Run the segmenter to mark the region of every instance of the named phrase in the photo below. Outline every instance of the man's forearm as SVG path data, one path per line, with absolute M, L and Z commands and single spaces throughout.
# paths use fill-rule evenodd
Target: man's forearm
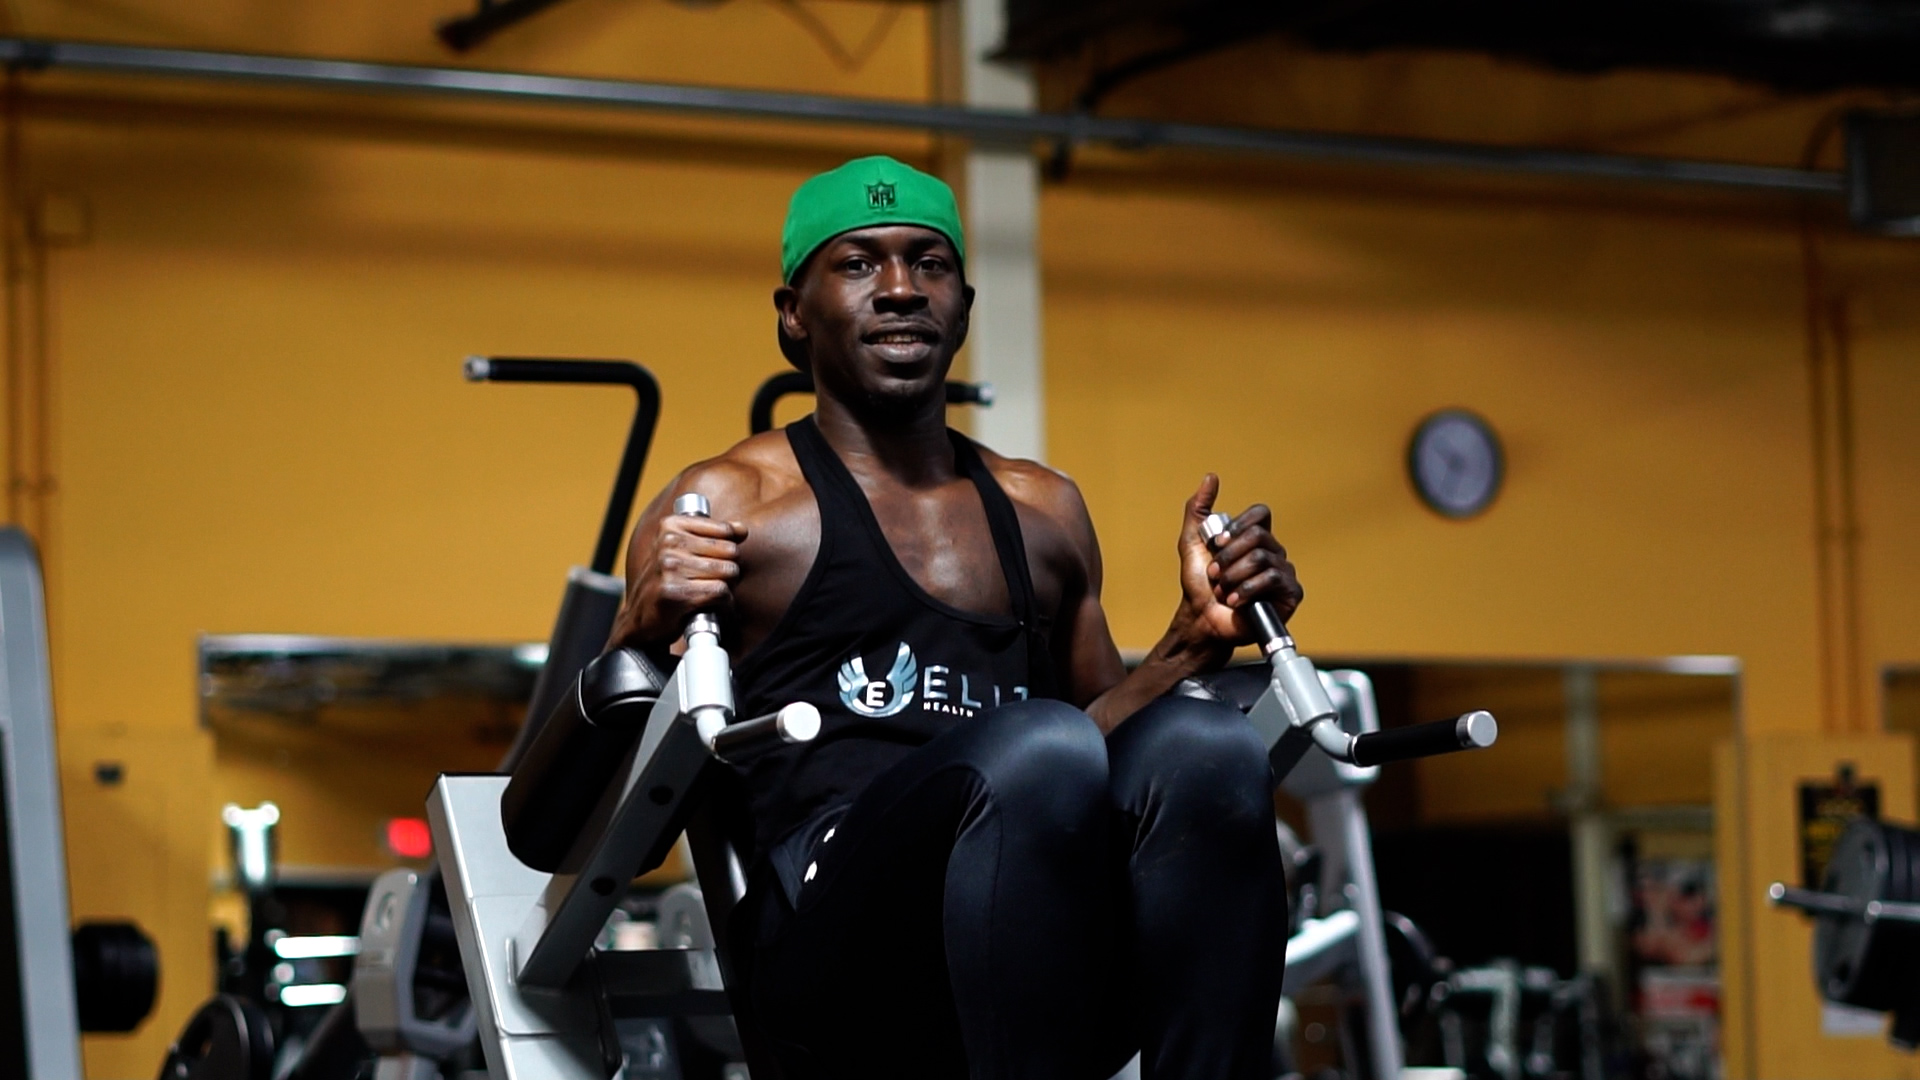
M 1225 659 L 1217 645 L 1195 645 L 1183 642 L 1171 629 L 1139 665 L 1120 682 L 1094 699 L 1086 709 L 1103 733 L 1110 733 L 1135 712 L 1170 690 L 1184 678 L 1218 668 Z

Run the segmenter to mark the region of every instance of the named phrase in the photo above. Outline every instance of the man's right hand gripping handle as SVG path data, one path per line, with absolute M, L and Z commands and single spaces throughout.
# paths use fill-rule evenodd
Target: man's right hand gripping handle
M 670 508 L 652 509 L 635 529 L 627 566 L 627 597 L 615 627 L 612 644 L 641 648 L 659 657 L 681 635 L 690 617 L 702 611 L 724 611 L 731 605 L 733 584 L 740 577 L 739 546 L 748 533 L 743 523 L 713 519 L 704 511 L 705 499 L 690 493 L 677 497 Z M 695 499 L 702 511 L 694 513 Z
M 637 744 L 668 681 L 658 666 L 637 648 L 618 646 L 589 664 L 557 706 L 515 770 L 502 799 L 502 821 L 510 850 L 530 868 L 555 873 L 578 842 Z M 679 664 L 680 706 L 718 759 L 739 762 L 782 745 L 810 740 L 820 731 L 820 714 L 810 703 L 797 702 L 767 716 L 734 723 L 730 669 L 715 614 L 692 605 L 673 627 L 675 636 L 684 636 L 686 651 Z M 673 520 L 708 523 L 706 500 L 695 493 L 675 500 Z

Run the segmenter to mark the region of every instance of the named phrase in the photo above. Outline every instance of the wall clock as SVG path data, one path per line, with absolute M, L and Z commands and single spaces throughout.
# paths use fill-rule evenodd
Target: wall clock
M 1408 474 L 1417 494 L 1428 507 L 1446 517 L 1462 520 L 1484 512 L 1498 495 L 1504 476 L 1504 456 L 1498 437 L 1486 420 L 1466 409 L 1446 409 L 1427 416 L 1415 429 L 1407 450 Z

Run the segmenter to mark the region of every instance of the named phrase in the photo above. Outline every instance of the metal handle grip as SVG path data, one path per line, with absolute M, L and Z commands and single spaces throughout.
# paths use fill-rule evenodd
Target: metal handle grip
M 704 495 L 697 493 L 686 493 L 675 498 L 672 511 L 677 515 L 706 519 L 710 517 L 710 502 Z M 695 634 L 711 634 L 717 639 L 720 629 L 717 617 L 709 612 L 698 612 L 688 618 L 683 631 L 683 636 L 690 641 Z
M 612 574 L 658 419 L 662 396 L 656 379 L 643 367 L 630 361 L 469 356 L 464 362 L 463 373 L 468 381 L 628 386 L 636 392 L 636 407 L 590 566 L 596 573 Z M 573 672 L 562 672 L 560 682 L 570 679 Z M 597 628 L 602 639 L 611 625 Z
M 470 356 L 463 363 L 463 374 L 471 382 L 510 382 L 624 385 L 658 394 L 656 381 L 645 369 L 630 361 L 610 360 Z
M 1498 730 L 1494 715 L 1483 710 L 1476 710 L 1451 720 L 1438 721 L 1356 736 L 1351 759 L 1354 764 L 1365 767 L 1383 763 L 1488 747 L 1497 739 Z
M 694 719 L 699 736 L 711 748 L 719 733 L 732 722 L 735 706 L 729 657 L 720 642 L 720 623 L 715 613 L 697 612 L 687 619 L 683 633 L 684 646 L 677 674 L 683 711 Z M 673 508 L 676 514 L 704 518 L 710 517 L 710 502 L 700 493 L 686 493 L 675 498 Z
M 1269 601 L 1259 600 L 1241 610 L 1253 624 L 1257 635 L 1256 640 L 1265 655 L 1271 656 L 1282 647 L 1291 647 L 1292 643 L 1288 629 Z M 1208 516 L 1203 523 L 1202 530 L 1209 550 L 1217 553 L 1229 543 L 1232 537 L 1230 529 L 1231 521 L 1225 514 L 1215 513 Z
M 995 388 L 991 382 L 972 383 L 954 380 L 950 380 L 945 385 L 945 396 L 948 404 L 972 404 L 990 408 L 995 400 Z
M 1768 887 L 1768 898 L 1774 905 L 1792 907 L 1811 914 L 1837 915 L 1857 918 L 1864 913 L 1865 905 L 1855 897 L 1787 886 L 1783 883 L 1775 882 Z
M 677 515 L 706 519 L 710 517 L 710 502 L 704 495 L 697 493 L 686 493 L 675 498 L 672 511 Z M 684 634 L 706 633 L 719 634 L 719 624 L 712 613 L 702 612 L 690 616 L 684 630 Z
M 1271 653 L 1270 643 L 1290 640 L 1290 634 L 1286 626 L 1280 619 L 1271 603 L 1261 599 L 1243 609 L 1245 614 L 1254 625 L 1258 641 L 1265 652 Z
M 710 747 L 719 758 L 736 764 L 784 745 L 811 741 L 821 730 L 821 717 L 817 708 L 808 702 L 794 702 L 771 714 L 732 724 L 718 731 L 710 741 Z

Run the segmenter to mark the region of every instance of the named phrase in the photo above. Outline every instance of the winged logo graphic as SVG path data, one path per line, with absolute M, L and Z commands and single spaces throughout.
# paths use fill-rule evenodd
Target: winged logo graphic
M 841 665 L 837 676 L 841 699 L 848 708 L 859 715 L 874 718 L 888 717 L 899 713 L 912 701 L 919 670 L 917 661 L 910 647 L 901 642 L 893 664 L 885 680 L 876 682 L 866 674 L 863 656 L 856 654 Z

